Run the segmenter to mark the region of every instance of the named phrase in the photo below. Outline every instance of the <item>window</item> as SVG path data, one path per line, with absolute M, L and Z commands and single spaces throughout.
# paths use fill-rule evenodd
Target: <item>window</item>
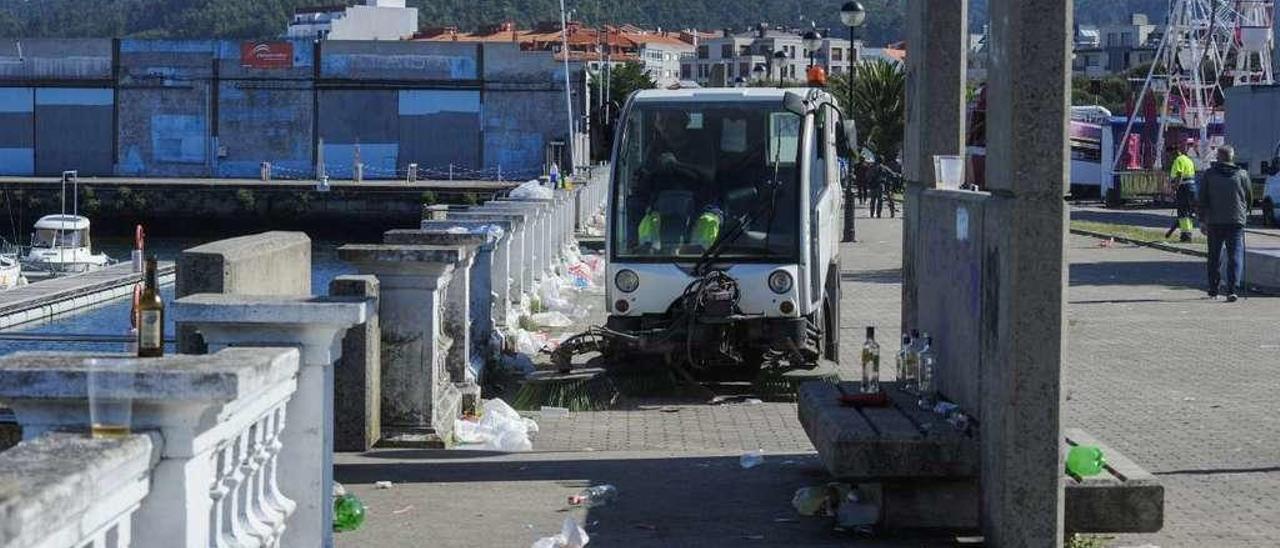
M 796 66 L 794 65 L 790 65 L 789 68 L 789 78 L 794 79 L 796 78 Z
M 697 59 L 709 59 L 709 46 L 702 45 L 697 48 Z
M 739 72 L 738 75 L 744 78 L 749 78 L 750 74 L 751 68 L 749 63 L 740 63 L 738 68 Z
M 692 69 L 691 65 L 681 65 L 681 78 L 686 80 L 692 78 Z
M 833 47 L 831 50 L 831 60 L 836 61 L 843 61 L 843 51 L 841 48 L 837 48 Z
M 724 44 L 721 48 L 721 58 L 728 59 L 734 57 L 734 48 L 732 44 Z

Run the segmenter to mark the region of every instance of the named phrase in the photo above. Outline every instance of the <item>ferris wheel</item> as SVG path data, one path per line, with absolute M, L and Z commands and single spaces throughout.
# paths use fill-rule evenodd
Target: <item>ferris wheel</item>
M 1216 145 L 1209 140 L 1209 125 L 1223 118 L 1220 106 L 1223 85 L 1270 85 L 1274 83 L 1272 56 L 1274 41 L 1272 32 L 1275 0 L 1171 0 L 1165 29 L 1151 68 L 1135 103 L 1136 111 L 1150 98 L 1160 104 L 1153 167 L 1160 168 L 1163 164 L 1160 152 L 1164 150 L 1168 127 L 1175 123 L 1200 137 L 1196 141 L 1197 156 L 1204 160 Z M 1137 114 L 1131 114 L 1122 143 L 1127 143 L 1134 130 Z M 1117 153 L 1115 167 L 1120 166 L 1121 154 Z

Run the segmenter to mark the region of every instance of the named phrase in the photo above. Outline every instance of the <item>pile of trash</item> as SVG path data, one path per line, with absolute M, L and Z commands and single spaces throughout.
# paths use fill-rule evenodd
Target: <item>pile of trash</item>
M 532 450 L 532 435 L 540 431 L 537 423 L 531 419 L 525 418 L 501 399 L 493 399 L 485 402 L 482 408 L 482 415 L 476 420 L 466 418 L 455 421 L 454 434 L 457 449 L 479 450 L 506 452 L 526 452 Z
M 572 294 L 601 287 L 606 265 L 604 258 L 598 255 L 580 254 L 575 243 L 564 250 L 564 260 L 555 270 L 554 274 L 546 277 L 535 287 L 531 298 L 512 308 L 506 323 L 514 350 L 521 354 L 531 356 L 543 351 L 552 351 L 573 334 L 567 333 L 552 336 L 547 330 L 563 330 L 571 327 L 589 317 L 592 308 L 575 304 L 571 298 Z
M 509 194 L 511 198 L 523 200 L 534 199 L 554 199 L 554 194 L 552 189 L 543 185 L 539 180 L 535 179 L 526 182 L 511 190 Z
M 792 499 L 792 505 L 800 515 L 834 517 L 837 529 L 848 530 L 859 532 L 871 532 L 871 528 L 880 521 L 879 494 L 869 489 L 845 483 L 834 482 L 823 485 L 799 488 Z

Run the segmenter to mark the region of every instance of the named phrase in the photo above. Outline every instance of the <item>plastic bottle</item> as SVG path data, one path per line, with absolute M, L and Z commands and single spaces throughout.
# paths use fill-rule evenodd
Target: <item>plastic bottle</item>
M 1069 450 L 1066 462 L 1067 471 L 1079 477 L 1094 476 L 1100 474 L 1104 468 L 1106 463 L 1104 454 L 1100 449 L 1094 446 L 1074 446 Z
M 919 367 L 918 392 L 920 396 L 919 405 L 925 409 L 931 409 L 936 399 L 935 375 L 936 371 L 936 354 L 932 346 L 932 337 L 926 335 L 923 341 L 919 355 Z
M 617 488 L 612 485 L 606 484 L 591 487 L 583 490 L 577 495 L 569 497 L 569 505 L 580 505 L 590 507 L 596 507 L 603 506 L 612 502 L 617 498 L 618 494 Z
M 912 340 L 910 335 L 904 334 L 902 337 L 902 344 L 896 356 L 896 378 L 899 383 L 899 388 L 904 390 L 910 380 L 908 373 L 908 361 Z
M 338 532 L 348 532 L 358 530 L 365 520 L 365 505 L 353 494 L 344 494 L 334 498 L 333 517 L 333 531 Z
M 861 364 L 862 368 L 862 377 L 861 392 L 869 394 L 880 393 L 880 346 L 875 340 L 875 327 L 866 327 L 866 340 L 863 347 Z

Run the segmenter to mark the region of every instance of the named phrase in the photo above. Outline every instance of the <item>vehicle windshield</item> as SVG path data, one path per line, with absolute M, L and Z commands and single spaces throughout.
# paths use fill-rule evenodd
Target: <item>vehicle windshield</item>
M 802 118 L 783 109 L 780 101 L 703 103 L 637 103 L 632 106 L 623 135 L 616 174 L 613 243 L 614 254 L 620 258 L 664 260 L 697 259 L 721 237 L 736 232 L 736 236 L 722 243 L 721 257 L 728 259 L 786 261 L 798 256 L 799 210 L 799 155 Z M 744 220 L 748 223 L 739 233 L 738 227 Z
M 44 247 L 48 248 L 57 247 L 62 247 L 67 248 L 87 245 L 87 231 L 79 230 L 71 230 L 37 229 L 32 237 L 32 247 Z

